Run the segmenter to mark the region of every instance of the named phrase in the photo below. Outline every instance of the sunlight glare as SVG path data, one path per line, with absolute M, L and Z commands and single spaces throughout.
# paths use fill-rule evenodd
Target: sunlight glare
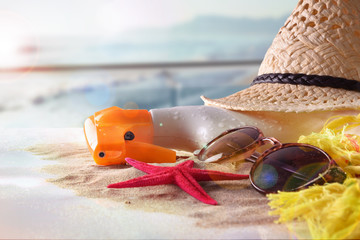
M 32 39 L 29 25 L 24 18 L 12 12 L 0 11 L 0 68 L 4 68 L 24 66 L 28 66 L 33 64 L 34 56 L 31 56 L 22 50 L 26 49 L 36 49 L 36 45 Z

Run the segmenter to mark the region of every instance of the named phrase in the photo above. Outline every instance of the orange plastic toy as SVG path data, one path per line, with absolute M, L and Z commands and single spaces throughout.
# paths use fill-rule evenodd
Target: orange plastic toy
M 176 162 L 176 153 L 172 150 L 152 144 L 154 132 L 151 114 L 146 110 L 125 110 L 115 106 L 97 112 L 86 120 L 84 124 L 84 131 L 88 147 L 96 163 L 102 165 L 125 164 L 125 157 L 129 157 L 140 161 L 153 163 Z

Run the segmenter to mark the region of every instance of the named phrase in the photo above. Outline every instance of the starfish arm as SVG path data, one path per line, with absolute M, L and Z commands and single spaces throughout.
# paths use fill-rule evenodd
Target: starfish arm
M 134 159 L 130 158 L 126 158 L 125 160 L 132 166 L 144 172 L 149 174 L 156 173 L 167 170 L 170 168 L 168 167 L 156 166 L 148 164 L 144 162 L 138 161 Z
M 184 166 L 189 168 L 193 168 L 194 164 L 194 161 L 192 160 L 188 160 L 186 161 L 181 163 L 176 166 L 179 167 L 184 167 Z
M 179 170 L 180 171 L 176 171 L 175 178 L 175 183 L 183 190 L 195 198 L 207 204 L 217 205 L 217 202 L 208 195 L 188 172 Z
M 174 178 L 171 172 L 164 172 L 166 173 L 158 174 L 152 174 L 143 176 L 126 181 L 121 182 L 108 185 L 107 187 L 110 188 L 124 188 L 137 187 L 152 186 L 166 184 L 170 184 L 174 182 Z
M 190 169 L 189 172 L 193 177 L 195 179 L 198 181 L 211 181 L 230 180 L 235 180 L 248 179 L 249 175 L 234 174 L 230 173 L 226 173 L 218 171 L 210 170 L 194 169 Z

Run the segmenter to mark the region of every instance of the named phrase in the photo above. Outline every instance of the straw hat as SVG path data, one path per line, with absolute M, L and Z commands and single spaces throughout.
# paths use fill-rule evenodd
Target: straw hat
M 268 50 L 259 69 L 258 76 L 249 88 L 223 98 L 213 100 L 202 96 L 205 104 L 233 110 L 250 111 L 304 112 L 327 110 L 354 109 L 360 109 L 360 0 L 300 0 L 285 24 L 279 31 L 272 44 Z

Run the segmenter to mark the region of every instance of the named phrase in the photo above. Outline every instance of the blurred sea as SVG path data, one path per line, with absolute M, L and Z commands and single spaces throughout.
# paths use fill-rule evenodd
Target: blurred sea
M 1 58 L 1 63 L 16 63 L 15 67 L 30 66 L 26 71 L 6 71 L 0 68 L 0 127 L 82 127 L 84 120 L 95 112 L 114 105 L 124 108 L 150 109 L 183 105 L 202 105 L 201 94 L 211 98 L 220 98 L 236 92 L 249 86 L 253 78 L 257 75 L 258 65 L 199 67 L 169 67 L 126 69 L 100 68 L 110 64 L 172 62 L 207 62 L 237 60 L 261 60 L 275 35 L 278 28 L 283 23 L 283 19 L 264 19 L 260 20 L 208 18 L 196 19 L 190 23 L 168 29 L 146 29 L 122 34 L 86 37 L 43 36 L 24 43 L 18 50 L 12 60 Z M 82 69 L 59 70 L 58 66 L 89 66 L 89 65 L 101 67 Z M 46 66 L 47 71 L 38 71 L 33 69 Z
M 112 70 L 102 70 L 51 72 L 31 72 L 19 74 L 15 73 L 0 74 L 0 127 L 82 127 L 84 120 L 95 112 L 111 106 L 117 106 L 127 109 L 147 109 L 191 105 L 202 105 L 201 94 L 214 99 L 226 96 L 247 87 L 256 74 L 258 66 L 244 67 L 225 67 L 186 69 L 187 68 L 165 69 Z M 13 80 L 3 80 L 7 78 Z
M 276 34 L 285 21 L 286 17 L 253 19 L 249 18 L 236 18 L 217 16 L 200 16 L 190 21 L 166 28 L 135 29 L 131 31 L 115 33 L 104 33 L 103 35 L 91 36 L 41 36 L 34 40 L 33 44 L 38 46 L 39 54 L 36 65 L 82 64 L 98 64 L 140 62 L 205 61 L 262 59 Z M 36 46 L 29 46 L 24 49 L 36 49 Z

